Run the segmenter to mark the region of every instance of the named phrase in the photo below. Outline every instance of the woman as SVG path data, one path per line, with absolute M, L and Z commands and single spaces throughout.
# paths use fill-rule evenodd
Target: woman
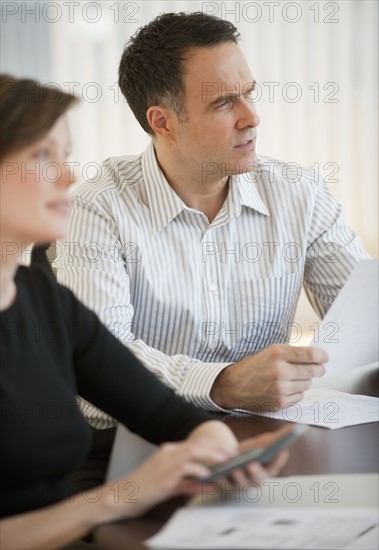
M 41 86 L 36 82 L 3 75 L 0 80 L 1 148 L 1 240 L 2 249 L 0 314 L 2 345 L 2 362 L 0 384 L 1 426 L 1 545 L 5 548 L 59 548 L 81 538 L 101 523 L 138 515 L 160 501 L 179 493 L 192 494 L 202 489 L 201 485 L 188 478 L 206 476 L 209 471 L 205 464 L 224 460 L 238 451 L 238 443 L 227 426 L 217 421 L 203 422 L 203 412 L 176 395 L 138 362 L 130 352 L 101 325 L 96 316 L 78 302 L 70 291 L 61 286 L 42 269 L 19 266 L 20 256 L 26 245 L 33 242 L 48 242 L 64 235 L 69 204 L 69 187 L 73 179 L 65 162 L 69 148 L 69 137 L 65 112 L 76 101 L 70 96 Z M 120 480 L 116 499 L 114 486 L 103 485 L 82 495 L 71 495 L 65 477 L 84 460 L 90 445 L 90 430 L 76 404 L 77 393 L 125 424 L 132 430 L 154 443 L 187 439 L 181 442 L 165 444 L 148 460 L 133 472 Z M 274 475 L 284 464 L 288 453 L 282 452 L 267 469 L 255 464 L 234 474 L 234 479 L 241 483 Z M 270 434 L 244 444 L 269 444 L 278 434 Z M 130 499 L 131 487 L 137 492 Z

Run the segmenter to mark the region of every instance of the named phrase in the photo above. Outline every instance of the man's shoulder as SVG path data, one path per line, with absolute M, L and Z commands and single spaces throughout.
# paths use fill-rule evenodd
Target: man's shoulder
M 110 157 L 106 159 L 99 165 L 94 165 L 95 172 L 92 177 L 85 180 L 72 192 L 72 197 L 92 201 L 102 195 L 106 195 L 110 193 L 122 194 L 126 188 L 131 187 L 139 183 L 142 179 L 142 153 L 137 155 L 127 155 Z

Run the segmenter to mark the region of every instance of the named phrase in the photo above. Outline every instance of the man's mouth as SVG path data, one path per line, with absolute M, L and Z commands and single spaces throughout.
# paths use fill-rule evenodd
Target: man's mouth
M 235 148 L 242 149 L 255 149 L 256 137 L 254 137 L 252 138 L 246 139 L 239 144 L 235 146 Z

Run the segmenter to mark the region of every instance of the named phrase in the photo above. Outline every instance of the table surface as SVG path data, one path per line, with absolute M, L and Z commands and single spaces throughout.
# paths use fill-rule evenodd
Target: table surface
M 297 475 L 336 474 L 355 473 L 374 473 L 378 472 L 379 452 L 379 433 L 377 423 L 372 423 L 332 430 L 314 426 L 310 426 L 307 432 L 291 446 L 290 457 L 280 476 Z M 183 506 L 187 499 L 182 496 L 157 506 L 141 518 L 111 524 L 100 527 L 97 531 L 96 538 L 97 545 L 104 550 L 146 550 L 143 541 L 157 532 L 163 525 L 178 506 Z M 278 428 L 284 422 L 264 417 L 241 415 L 220 416 L 230 427 L 239 439 L 244 439 Z M 378 396 L 378 389 L 379 371 L 370 374 L 353 393 Z

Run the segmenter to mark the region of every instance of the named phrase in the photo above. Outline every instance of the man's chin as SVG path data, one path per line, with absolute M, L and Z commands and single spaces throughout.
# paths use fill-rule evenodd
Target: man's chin
M 244 154 L 244 158 L 238 158 L 234 160 L 218 162 L 212 161 L 203 161 L 202 172 L 203 182 L 215 181 L 227 178 L 231 176 L 238 175 L 255 171 L 257 169 L 258 159 L 255 151 L 249 151 L 248 155 Z
M 256 169 L 258 162 L 258 158 L 255 150 L 245 155 L 244 158 L 239 159 L 234 162 L 225 163 L 225 171 L 230 175 L 235 175 L 242 174 L 254 171 Z

